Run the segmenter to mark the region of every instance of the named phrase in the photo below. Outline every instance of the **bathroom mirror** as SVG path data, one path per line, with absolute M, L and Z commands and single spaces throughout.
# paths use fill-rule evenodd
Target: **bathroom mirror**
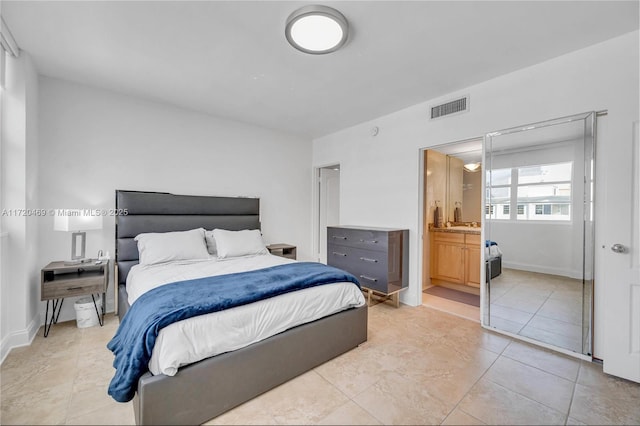
M 448 145 L 438 150 L 446 155 L 447 173 L 447 186 L 445 215 L 444 222 L 459 223 L 469 223 L 476 222 L 479 227 L 481 223 L 482 189 L 482 139 L 474 139 Z
M 594 140 L 595 112 L 573 116 L 487 134 L 485 138 L 485 208 L 484 212 L 485 260 L 487 267 L 483 316 L 483 325 L 591 357 L 592 342 L 593 236 Z

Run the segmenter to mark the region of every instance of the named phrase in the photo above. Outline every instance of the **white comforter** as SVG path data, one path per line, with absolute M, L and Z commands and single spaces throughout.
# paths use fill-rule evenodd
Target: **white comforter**
M 291 328 L 349 308 L 365 305 L 365 301 L 361 291 L 351 283 L 335 283 L 297 291 L 238 307 L 192 318 L 175 323 L 161 330 L 156 341 L 148 368 L 154 374 L 175 375 L 179 367 L 222 353 L 239 349 Z M 213 258 L 206 260 L 172 262 L 151 266 L 135 265 L 127 276 L 127 290 L 130 304 L 147 291 L 164 284 L 203 277 L 253 270 L 294 262 L 281 257 L 266 254 L 262 255 L 219 260 Z

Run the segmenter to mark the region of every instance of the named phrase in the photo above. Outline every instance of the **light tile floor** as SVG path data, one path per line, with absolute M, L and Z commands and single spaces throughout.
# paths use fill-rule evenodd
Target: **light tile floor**
M 559 276 L 503 268 L 502 274 L 490 281 L 490 325 L 495 328 L 524 336 L 582 354 L 583 331 L 582 322 L 582 281 Z
M 451 314 L 477 322 L 480 322 L 480 308 L 475 306 L 436 296 L 422 292 L 422 304 L 427 307 Z
M 483 329 L 477 323 L 422 306 L 395 308 L 389 304 L 382 303 L 369 308 L 369 339 L 365 344 L 282 385 L 212 420 L 208 424 L 563 424 L 640 424 L 640 385 L 603 374 L 601 366 L 538 348 Z M 76 329 L 74 321 L 55 325 L 46 340 L 40 332 L 31 346 L 13 350 L 1 366 L 1 424 L 130 424 L 134 421 L 132 405 L 116 403 L 107 396 L 106 389 L 113 373 L 111 353 L 104 346 L 117 328 L 117 320 L 111 315 L 103 328 Z

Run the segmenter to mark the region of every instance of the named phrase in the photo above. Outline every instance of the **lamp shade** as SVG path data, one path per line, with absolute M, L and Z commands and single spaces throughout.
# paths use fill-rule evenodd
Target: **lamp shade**
M 54 230 L 59 231 L 81 231 L 102 229 L 102 216 L 91 214 L 93 211 L 89 210 L 71 209 L 58 209 L 54 218 Z

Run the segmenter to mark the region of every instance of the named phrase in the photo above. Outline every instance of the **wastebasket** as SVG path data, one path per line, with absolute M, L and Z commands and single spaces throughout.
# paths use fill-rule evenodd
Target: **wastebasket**
M 99 321 L 93 301 L 89 296 L 78 300 L 74 303 L 74 307 L 76 314 L 77 328 L 85 328 L 95 326 L 99 324 Z M 96 297 L 96 305 L 99 313 L 101 311 L 101 297 Z

